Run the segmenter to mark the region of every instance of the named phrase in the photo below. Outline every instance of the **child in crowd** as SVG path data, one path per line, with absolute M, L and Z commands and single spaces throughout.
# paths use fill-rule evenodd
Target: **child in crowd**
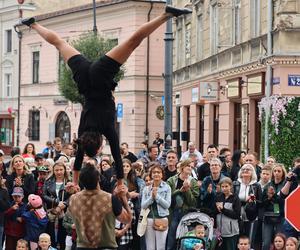
M 39 237 L 38 244 L 38 248 L 36 249 L 41 250 L 57 250 L 51 246 L 51 239 L 50 235 L 46 233 L 42 233 Z M 33 250 L 32 248 L 31 250 Z
M 144 176 L 144 179 L 143 177 L 145 184 L 145 186 L 150 186 L 151 184 L 151 179 L 149 174 L 147 172 Z
M 41 197 L 37 195 L 31 194 L 28 198 L 29 202 L 28 203 L 28 209 L 27 211 L 23 213 L 22 217 L 25 222 L 26 230 L 26 234 L 24 238 L 26 240 L 30 242 L 30 249 L 36 249 L 38 246 L 37 242 L 38 244 L 40 234 L 45 232 L 48 221 L 48 219 L 45 211 L 42 205 L 42 201 Z
M 221 248 L 225 250 L 230 249 L 235 249 L 237 244 L 239 233 L 239 220 L 241 212 L 241 204 L 240 200 L 238 196 L 232 192 L 232 181 L 229 177 L 224 177 L 219 183 L 222 192 L 218 194 L 216 198 L 216 205 L 215 205 L 217 228 L 220 231 L 223 241 Z
M 260 181 L 258 182 L 260 185 L 262 189 L 263 190 L 266 185 L 271 181 L 272 173 L 272 169 L 274 165 L 272 164 L 266 164 L 262 169 L 260 176 Z
M 26 250 L 30 249 L 28 247 L 28 243 L 27 241 L 23 239 L 19 239 L 17 242 L 16 250 Z
M 288 250 L 295 250 L 299 249 L 299 243 L 297 239 L 298 238 L 293 237 L 289 237 L 286 241 L 285 249 Z
M 25 233 L 25 227 L 24 222 L 23 222 L 21 217 L 23 213 L 24 213 L 26 208 L 26 204 L 23 202 L 24 192 L 22 188 L 20 187 L 16 187 L 13 189 L 12 198 L 13 196 L 13 201 L 10 208 L 9 209 L 5 211 L 5 223 L 4 230 L 6 237 L 6 241 L 5 245 L 6 245 L 5 249 L 16 249 L 17 243 L 18 240 L 24 237 Z
M 205 235 L 205 229 L 204 225 L 200 224 L 199 224 L 195 226 L 194 230 L 188 232 L 185 236 L 190 237 L 192 238 L 184 239 L 183 242 L 183 250 L 199 250 L 204 249 L 203 244 L 206 240 Z M 198 240 L 201 239 L 203 240 Z
M 36 183 L 35 194 L 41 196 L 43 195 L 43 189 L 44 183 L 48 175 L 48 168 L 44 166 L 39 166 L 37 170 L 38 174 L 37 182 Z

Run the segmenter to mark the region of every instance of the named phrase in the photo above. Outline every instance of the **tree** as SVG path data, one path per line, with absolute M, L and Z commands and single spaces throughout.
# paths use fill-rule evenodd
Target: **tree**
M 91 32 L 80 36 L 78 39 L 71 42 L 71 45 L 79 51 L 83 55 L 90 60 L 93 61 L 97 60 L 98 58 L 102 56 L 117 44 L 116 40 L 109 39 L 105 39 L 99 36 L 96 36 Z M 64 63 L 60 65 L 59 88 L 61 93 L 65 98 L 74 103 L 79 103 L 83 104 L 84 100 L 83 96 L 79 94 L 76 84 L 72 77 L 72 73 L 68 66 Z M 117 83 L 122 79 L 124 75 L 124 70 L 122 66 L 121 69 L 114 79 Z

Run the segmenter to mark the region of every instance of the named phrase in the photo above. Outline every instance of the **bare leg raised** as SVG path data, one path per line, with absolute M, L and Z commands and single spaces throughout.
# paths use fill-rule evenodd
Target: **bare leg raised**
M 168 13 L 164 13 L 159 16 L 148 22 L 140 26 L 129 38 L 112 49 L 106 54 L 108 56 L 116 61 L 121 64 L 125 63 L 125 62 L 135 49 L 136 48 L 138 47 L 141 42 L 160 26 L 164 23 L 171 17 L 172 17 L 172 14 Z
M 56 47 L 59 51 L 63 57 L 65 62 L 67 62 L 71 57 L 75 55 L 80 54 L 80 52 L 78 51 L 69 44 L 64 40 L 55 32 L 49 29 L 48 29 L 37 23 L 34 23 L 29 26 L 33 29 L 43 38 L 49 43 Z

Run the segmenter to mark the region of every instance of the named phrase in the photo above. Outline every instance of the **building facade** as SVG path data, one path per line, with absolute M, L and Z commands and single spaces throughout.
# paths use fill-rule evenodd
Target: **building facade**
M 205 152 L 208 145 L 213 143 L 221 147 L 228 147 L 233 150 L 242 149 L 260 152 L 261 138 L 261 126 L 258 116 L 258 102 L 265 96 L 267 83 L 267 66 L 271 64 L 272 74 L 269 80 L 271 84 L 271 94 L 286 95 L 300 95 L 300 88 L 297 82 L 300 78 L 299 30 L 300 24 L 300 2 L 295 0 L 280 0 L 272 1 L 273 6 L 268 6 L 268 0 L 253 0 L 249 1 L 235 0 L 200 0 L 184 1 L 174 0 L 173 5 L 182 7 L 186 5 L 193 9 L 193 14 L 178 18 L 173 24 L 174 42 L 173 71 L 174 86 L 173 131 L 180 135 L 178 144 L 185 150 L 188 141 L 194 141 L 201 152 Z M 272 16 L 272 55 L 268 55 L 267 33 L 268 29 L 268 8 L 271 8 Z
M 20 140 L 18 129 L 18 114 L 19 79 L 19 39 L 18 35 L 14 30 L 14 25 L 18 23 L 21 17 L 28 17 L 34 15 L 39 15 L 44 13 L 72 7 L 84 4 L 90 1 L 84 0 L 75 1 L 71 0 L 66 0 L 62 1 L 58 0 L 51 0 L 47 1 L 41 0 L 0 0 L 0 39 L 1 43 L 0 52 L 0 59 L 1 63 L 0 72 L 0 148 L 7 153 L 10 151 L 11 147 L 17 145 Z
M 61 96 L 58 87 L 59 70 L 61 62 L 58 51 L 51 45 L 44 41 L 35 32 L 24 27 L 20 27 L 23 35 L 22 42 L 21 75 L 21 117 L 20 144 L 24 145 L 28 142 L 33 142 L 40 151 L 48 140 L 52 140 L 57 136 L 63 138 L 65 142 L 71 142 L 77 132 L 81 110 L 81 105 L 71 103 Z M 120 82 L 114 94 L 119 111 L 118 121 L 117 125 L 121 142 L 126 141 L 133 152 L 137 151 L 145 137 L 147 133 L 151 141 L 156 131 L 162 132 L 163 124 L 163 119 L 156 110 L 160 110 L 163 93 L 163 89 L 164 35 L 165 25 L 157 30 L 137 48 L 125 64 L 125 76 Z M 112 39 L 122 42 L 142 24 L 155 17 L 164 11 L 165 4 L 160 1 L 120 1 L 113 0 L 97 3 L 96 14 L 98 33 L 105 38 Z M 62 37 L 70 41 L 79 37 L 79 35 L 88 31 L 92 31 L 93 25 L 93 4 L 89 4 L 40 15 L 36 17 L 39 22 L 46 27 L 55 31 Z

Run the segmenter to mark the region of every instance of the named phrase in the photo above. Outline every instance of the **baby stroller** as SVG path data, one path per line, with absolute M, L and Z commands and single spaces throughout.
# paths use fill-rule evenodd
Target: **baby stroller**
M 190 212 L 184 216 L 182 218 L 177 228 L 176 234 L 177 246 L 177 250 L 184 250 L 188 249 L 185 247 L 184 241 L 188 239 L 193 239 L 196 245 L 197 241 L 202 244 L 201 250 L 203 249 L 207 250 L 208 249 L 215 249 L 216 246 L 218 242 L 218 238 L 214 235 L 214 227 L 213 229 L 214 222 L 213 218 L 210 217 L 206 214 L 199 211 L 192 211 L 194 212 Z M 186 236 L 188 232 L 192 231 L 198 223 L 205 227 L 205 240 L 198 238 L 194 236 Z

